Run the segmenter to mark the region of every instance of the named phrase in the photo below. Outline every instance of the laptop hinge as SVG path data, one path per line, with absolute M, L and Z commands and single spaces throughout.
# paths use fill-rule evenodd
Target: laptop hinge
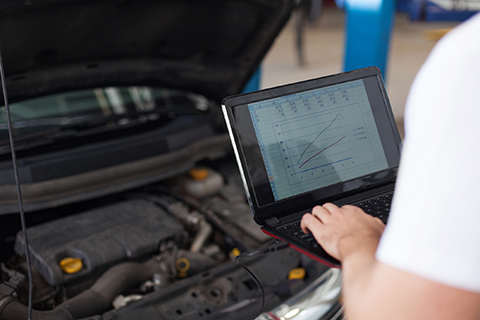
M 268 218 L 264 220 L 269 226 L 274 226 L 280 223 L 281 222 L 278 218 L 274 217 L 270 217 L 272 218 Z

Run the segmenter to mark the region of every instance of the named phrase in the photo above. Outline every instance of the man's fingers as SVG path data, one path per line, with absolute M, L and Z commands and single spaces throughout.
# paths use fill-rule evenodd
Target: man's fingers
M 322 222 L 317 218 L 311 214 L 307 213 L 302 217 L 301 224 L 301 229 L 302 229 L 304 233 L 310 233 L 310 230 L 317 230 L 321 228 L 322 228 Z
M 331 203 L 327 203 L 322 206 L 315 206 L 312 210 L 312 215 L 313 215 L 317 218 L 323 223 L 327 223 L 329 222 L 331 218 L 333 213 L 337 213 L 342 210 L 337 206 Z
M 323 208 L 329 212 L 329 213 L 333 213 L 341 209 L 338 206 L 332 203 L 325 203 L 323 206 Z
M 320 205 L 316 206 L 312 209 L 312 213 L 311 214 L 322 222 L 327 222 L 330 215 L 330 212 L 323 206 L 318 206 Z

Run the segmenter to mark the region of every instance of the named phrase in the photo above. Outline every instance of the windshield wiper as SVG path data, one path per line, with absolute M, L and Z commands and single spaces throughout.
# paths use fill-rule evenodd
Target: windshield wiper
M 180 114 L 197 114 L 202 112 L 190 107 L 186 108 L 181 106 L 169 109 L 154 109 L 146 111 L 135 111 L 107 116 L 101 114 L 77 116 L 73 117 L 55 117 L 16 121 L 14 124 L 14 129 L 22 129 L 43 126 L 55 126 L 55 127 L 15 136 L 14 139 L 15 143 L 24 143 L 33 141 L 41 137 L 45 144 L 50 142 L 48 141 L 74 137 L 80 134 L 85 135 L 97 133 L 100 127 L 102 132 L 133 127 L 150 121 L 159 119 L 159 117 L 166 115 L 172 118 Z M 9 139 L 2 139 L 0 142 L 0 154 L 4 154 L 3 149 L 9 145 Z M 7 129 L 5 123 L 0 123 L 0 130 Z
M 44 137 L 63 131 L 84 127 L 93 127 L 107 123 L 113 120 L 102 115 L 84 115 L 86 116 L 66 117 L 55 117 L 25 120 L 16 121 L 12 126 L 16 129 L 21 129 L 45 126 L 55 126 L 50 128 L 28 133 L 21 134 L 14 137 L 14 142 L 21 142 L 31 140 L 40 137 Z M 8 145 L 8 139 L 0 140 L 0 146 L 3 146 L 6 142 Z M 0 124 L 0 129 L 7 129 L 5 123 Z

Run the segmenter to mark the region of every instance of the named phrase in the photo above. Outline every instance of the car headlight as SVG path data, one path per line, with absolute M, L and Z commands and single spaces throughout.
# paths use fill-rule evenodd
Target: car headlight
M 341 319 L 341 309 L 338 313 L 334 313 L 339 317 L 330 317 L 331 312 L 339 303 L 341 292 L 341 271 L 338 269 L 330 269 L 300 292 L 269 312 L 265 312 L 256 318 L 256 320 L 313 320 L 326 319 L 327 315 L 331 319 Z

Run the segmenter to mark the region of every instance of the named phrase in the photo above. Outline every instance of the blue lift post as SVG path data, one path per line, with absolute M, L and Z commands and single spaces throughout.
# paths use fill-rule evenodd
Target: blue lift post
M 243 89 L 242 93 L 246 93 L 259 90 L 260 89 L 261 81 L 261 65 L 254 73 Z
M 387 62 L 390 40 L 393 26 L 395 10 L 395 4 L 394 0 L 346 0 L 345 6 L 346 16 L 346 27 L 344 61 L 344 71 L 349 71 L 366 67 L 373 66 L 378 67 L 381 71 L 385 81 L 387 69 Z

